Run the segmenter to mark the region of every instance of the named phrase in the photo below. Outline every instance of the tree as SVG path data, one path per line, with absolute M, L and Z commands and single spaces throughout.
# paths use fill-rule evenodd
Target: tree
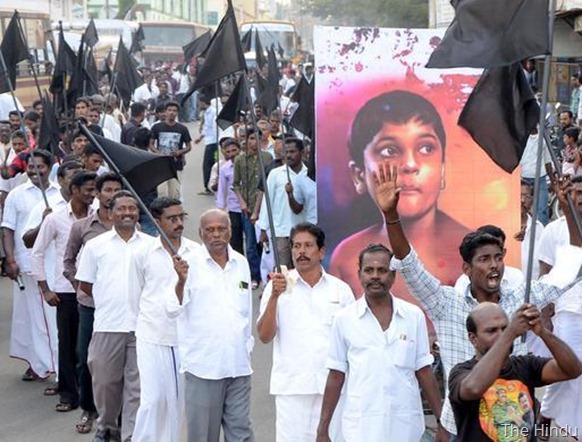
M 404 28 L 428 28 L 428 0 L 361 0 L 357 1 L 349 0 L 304 0 L 304 7 L 315 16 L 325 19 L 326 24 L 335 25 Z

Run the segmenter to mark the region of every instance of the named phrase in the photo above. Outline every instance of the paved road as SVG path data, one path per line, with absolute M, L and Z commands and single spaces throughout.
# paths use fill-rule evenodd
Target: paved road
M 84 442 L 91 441 L 93 435 L 80 435 L 75 432 L 74 425 L 80 413 L 76 410 L 68 413 L 58 413 L 53 410 L 58 398 L 43 396 L 44 382 L 23 382 L 19 379 L 26 367 L 24 363 L 8 357 L 12 300 L 12 283 L 5 278 L 0 278 L 0 442 Z M 257 442 L 274 442 L 274 424 L 275 420 L 274 401 L 268 394 L 269 372 L 271 365 L 271 345 L 265 346 L 256 340 L 253 357 L 254 374 L 252 378 L 253 382 L 251 416 Z M 199 240 L 197 232 L 198 217 L 205 210 L 214 206 L 211 197 L 196 195 L 202 190 L 201 167 L 203 146 L 197 146 L 189 156 L 183 179 L 186 211 L 190 214 L 185 235 L 192 239 Z M 255 295 L 254 311 L 255 317 L 258 309 L 258 291 Z M 193 135 L 197 134 L 197 127 L 190 125 Z

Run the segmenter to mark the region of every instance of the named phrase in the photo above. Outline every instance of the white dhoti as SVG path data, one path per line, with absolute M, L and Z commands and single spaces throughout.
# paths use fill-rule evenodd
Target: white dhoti
M 318 394 L 306 395 L 276 395 L 276 442 L 313 442 L 316 438 L 317 429 L 320 419 L 323 395 Z M 329 432 L 329 436 L 333 442 L 339 442 L 344 440 L 341 434 L 340 424 L 343 407 L 343 394 L 339 400 L 330 425 Z
M 49 306 L 45 301 L 38 288 L 35 280 L 30 275 L 22 274 L 25 290 L 20 290 L 17 284 L 13 283 L 13 307 L 10 344 L 10 356 L 27 361 L 33 371 L 43 379 L 58 370 L 58 349 L 56 317 L 56 308 Z
M 133 442 L 157 442 L 161 441 L 178 442 L 181 434 L 183 418 L 183 389 L 181 377 L 178 372 L 179 364 L 177 347 L 159 345 L 143 342 L 138 337 L 136 346 L 138 367 L 140 376 L 141 397 L 132 438 Z
M 582 375 L 577 378 L 569 381 L 556 383 L 548 386 L 545 392 L 541 408 L 541 414 L 546 417 L 553 418 L 558 426 L 563 428 L 578 429 L 582 429 Z M 579 358 L 582 358 L 582 315 L 565 311 L 557 313 L 553 320 L 554 324 L 554 334 L 567 343 L 573 350 Z

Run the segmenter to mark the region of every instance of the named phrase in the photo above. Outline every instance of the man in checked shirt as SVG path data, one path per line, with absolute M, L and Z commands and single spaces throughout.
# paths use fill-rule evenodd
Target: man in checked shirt
M 525 298 L 525 283 L 512 291 L 501 286 L 504 269 L 504 251 L 496 238 L 486 233 L 472 232 L 463 239 L 460 250 L 463 260 L 463 271 L 469 278 L 471 282 L 462 296 L 452 287 L 444 286 L 432 275 L 427 271 L 406 237 L 401 225 L 397 208 L 400 193 L 407 191 L 399 180 L 397 168 L 389 163 L 380 164 L 373 178 L 377 203 L 384 215 L 389 239 L 394 255 L 391 265 L 404 278 L 411 293 L 417 300 L 434 325 L 438 336 L 446 380 L 451 369 L 457 364 L 472 358 L 474 351 L 465 331 L 465 320 L 474 307 L 483 301 L 498 303 L 508 316 L 513 315 L 523 303 Z M 554 301 L 566 291 L 572 284 L 562 288 L 538 281 L 532 281 L 531 287 L 530 302 L 540 309 Z M 582 245 L 582 239 L 578 233 L 565 201 L 565 195 L 571 184 L 563 182 L 558 194 L 566 217 L 570 234 L 570 244 L 578 247 Z M 440 422 L 450 434 L 456 435 L 456 428 L 452 411 L 447 397 L 444 404 Z M 518 339 L 514 344 L 514 355 L 527 354 L 527 346 Z M 572 248 L 567 250 L 572 254 L 579 252 L 578 248 Z

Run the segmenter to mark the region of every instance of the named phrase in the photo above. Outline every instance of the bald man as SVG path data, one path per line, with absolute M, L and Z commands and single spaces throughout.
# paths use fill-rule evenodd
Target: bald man
M 221 428 L 226 442 L 253 442 L 254 438 L 250 423 L 251 355 L 253 340 L 251 329 L 252 311 L 252 296 L 249 264 L 243 256 L 230 247 L 231 227 L 228 213 L 216 208 L 203 213 L 200 219 L 199 234 L 205 246 L 184 258 L 174 257 L 174 265 L 178 278 L 175 291 L 168 299 L 166 304 L 167 314 L 177 317 L 178 343 L 181 366 L 181 372 L 185 373 L 184 379 L 188 442 L 218 442 Z
M 469 339 L 474 347 L 476 354 L 471 360 L 456 365 L 451 371 L 449 378 L 449 396 L 454 413 L 458 431 L 458 440 L 476 442 L 496 440 L 500 442 L 509 441 L 532 441 L 537 436 L 541 436 L 540 431 L 535 425 L 534 388 L 578 377 L 582 372 L 582 364 L 572 349 L 543 326 L 538 308 L 532 304 L 523 304 L 509 321 L 507 315 L 498 304 L 483 301 L 467 316 L 466 325 Z M 552 358 L 544 358 L 532 355 L 522 356 L 510 356 L 514 340 L 530 330 L 542 339 L 551 353 Z

